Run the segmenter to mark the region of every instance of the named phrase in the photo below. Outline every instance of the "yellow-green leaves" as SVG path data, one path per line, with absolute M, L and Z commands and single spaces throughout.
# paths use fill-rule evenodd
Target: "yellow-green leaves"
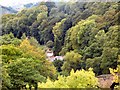
M 43 13 L 39 13 L 37 17 L 37 21 L 40 21 L 46 18 L 47 16 L 47 12 L 41 12 Z
M 64 57 L 66 57 L 64 59 L 69 62 L 77 62 L 78 61 L 79 62 L 80 61 L 82 56 L 80 54 L 76 53 L 73 51 L 69 52 L 68 51 Z
M 23 56 L 25 57 L 37 59 L 45 60 L 45 55 L 44 51 L 39 48 L 35 48 L 37 47 L 31 45 L 28 39 L 26 39 L 28 38 L 24 39 L 21 43 L 19 48 L 24 52 Z
M 98 84 L 98 80 L 95 76 L 95 75 L 91 69 L 87 71 L 83 70 L 78 71 L 80 70 L 78 70 L 75 72 L 72 70 L 70 74 L 71 75 L 66 77 L 60 76 L 59 75 L 58 80 L 53 81 L 52 82 L 49 78 L 46 83 L 45 83 L 40 84 L 39 82 L 39 87 L 42 88 L 96 88 Z
M 109 68 L 110 72 L 114 77 L 113 78 L 113 82 L 118 83 L 119 81 L 118 72 L 119 74 L 118 69 L 119 68 L 115 69 Z

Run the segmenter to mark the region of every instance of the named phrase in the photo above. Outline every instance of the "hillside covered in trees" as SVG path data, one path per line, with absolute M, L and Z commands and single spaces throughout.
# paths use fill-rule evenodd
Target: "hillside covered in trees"
M 95 76 L 106 74 L 110 74 L 109 68 L 117 69 L 117 66 L 120 70 L 120 31 L 118 26 L 119 22 L 119 14 L 120 16 L 119 3 L 117 2 L 59 2 L 42 2 L 37 6 L 30 8 L 21 10 L 16 14 L 6 14 L 2 16 L 2 36 L 0 36 L 0 46 L 2 61 L 2 76 L 1 74 L 2 80 L 2 86 L 3 90 L 9 90 L 13 88 L 18 90 L 27 86 L 30 88 L 33 87 L 36 89 L 38 88 L 98 88 L 98 81 Z M 55 56 L 59 55 L 64 56 L 64 61 L 56 60 L 52 62 L 46 59 L 45 50 L 47 47 L 53 50 Z M 118 69 L 117 72 L 120 72 Z

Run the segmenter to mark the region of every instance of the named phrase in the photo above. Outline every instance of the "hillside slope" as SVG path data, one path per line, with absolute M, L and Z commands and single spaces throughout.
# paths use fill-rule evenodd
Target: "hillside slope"
M 10 7 L 1 6 L 0 4 L 0 7 L 1 11 L 2 9 L 1 14 L 8 14 L 17 13 L 17 11 Z

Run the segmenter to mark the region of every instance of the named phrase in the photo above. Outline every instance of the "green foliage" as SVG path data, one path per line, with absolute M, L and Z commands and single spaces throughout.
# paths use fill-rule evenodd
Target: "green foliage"
M 31 37 L 30 36 L 29 41 L 32 46 L 39 47 L 40 45 L 37 40 L 33 37 Z
M 94 33 L 96 33 L 97 29 L 96 30 L 96 25 L 95 21 L 93 17 L 98 17 L 94 15 L 90 17 L 86 20 L 81 20 L 78 24 L 71 28 L 70 29 L 67 33 L 66 38 L 67 43 L 65 43 L 65 46 L 68 48 L 72 48 L 74 50 L 81 50 L 82 52 L 82 48 L 83 49 L 88 46 L 89 46 L 90 43 L 91 45 L 91 41 L 92 43 Z M 71 47 L 68 47 L 69 46 Z
M 91 38 L 89 37 L 88 39 L 87 36 L 90 36 L 91 32 L 93 32 L 93 31 L 95 28 L 96 27 L 95 22 L 94 20 L 88 20 L 90 19 L 83 21 L 79 22 L 79 26 L 80 24 L 78 34 L 77 33 L 78 38 L 78 43 L 83 47 L 85 47 L 81 45 L 81 44 L 85 43 L 86 45 L 90 43 L 89 42 Z M 84 41 L 84 39 L 85 39 L 85 40 Z
M 82 62 L 83 60 L 86 64 L 86 68 L 92 67 L 96 74 L 109 73 L 109 69 L 110 67 L 115 68 L 117 67 L 117 57 L 120 50 L 119 49 L 120 46 L 119 41 L 119 34 L 118 30 L 119 30 L 117 25 L 111 25 L 115 22 L 113 18 L 115 18 L 114 13 L 115 15 L 115 9 L 109 9 L 108 11 L 104 12 L 104 16 L 96 15 L 92 15 L 86 19 L 84 20 L 79 21 L 78 24 L 77 24 L 68 30 L 65 39 L 64 46 L 61 51 L 61 52 L 63 55 L 68 52 L 72 50 L 76 51 L 82 55 Z M 69 67 L 69 64 L 65 64 L 68 65 Z M 84 63 L 83 66 L 81 67 L 84 67 Z M 98 68 L 99 66 L 101 68 Z M 103 3 L 102 5 L 104 5 Z M 106 3 L 105 5 L 107 5 Z M 96 67 L 97 65 L 98 67 Z M 108 5 L 109 7 L 109 4 Z M 98 64 L 99 63 L 101 64 Z M 93 65 L 94 64 L 96 65 Z
M 5 90 L 10 90 L 8 89 L 12 87 L 12 83 L 11 83 L 9 74 L 6 68 L 6 66 L 0 67 L 2 68 L 2 72 L 1 70 L 2 74 L 2 78 L 1 76 L 2 80 L 2 89 Z
M 12 89 L 13 88 L 21 88 L 19 87 L 23 86 L 27 84 L 25 83 L 34 84 L 38 82 L 42 82 L 45 81 L 45 77 L 41 75 L 40 71 L 39 71 L 41 68 L 42 67 L 40 63 L 40 60 L 36 60 L 24 58 L 19 58 L 21 59 L 17 59 L 14 63 L 13 61 L 12 63 L 8 65 L 7 69 L 8 69 L 11 80 L 11 82 L 13 85 Z
M 63 38 L 64 34 L 64 29 L 63 25 L 66 20 L 67 19 L 63 19 L 61 22 L 57 23 L 56 24 L 53 28 L 52 33 L 53 31 L 54 37 L 54 49 L 55 55 L 59 54 L 57 53 L 60 52 L 62 45 L 62 44 L 64 40 Z
M 103 50 L 102 54 L 101 58 L 102 56 L 101 68 L 102 68 L 104 73 L 108 73 L 108 69 L 109 71 L 108 67 L 111 68 L 116 68 L 117 67 L 117 63 L 119 51 L 119 44 L 118 39 L 119 41 L 118 36 L 119 38 L 118 34 L 119 35 L 118 33 L 119 29 L 118 31 L 118 26 L 113 26 L 111 27 L 110 27 L 108 32 L 106 34 L 106 41 L 105 41 Z
M 35 48 L 37 47 L 31 45 L 28 39 L 26 39 L 28 38 L 24 39 L 21 43 L 19 47 L 24 53 L 23 56 L 27 58 L 31 58 L 31 57 L 35 59 L 45 60 L 45 55 L 44 51 L 39 48 Z
M 24 32 L 21 38 L 22 40 L 26 39 L 27 36 L 26 36 Z
M 73 51 L 66 53 L 65 58 L 64 59 L 69 62 L 76 62 L 80 60 L 82 56 L 80 54 L 76 53 Z
M 21 57 L 22 53 L 22 51 L 18 48 L 13 45 L 3 45 L 1 46 L 0 47 L 0 51 L 2 51 L 0 54 L 2 57 L 2 62 L 4 66 L 4 63 L 9 63 L 17 58 Z
M 46 44 L 46 45 L 48 48 L 52 48 L 54 45 L 53 41 L 49 40 Z
M 48 76 L 52 78 L 55 78 L 55 74 L 56 72 L 55 68 L 50 61 L 47 61 L 45 56 L 45 52 L 42 50 L 40 49 L 42 48 L 37 48 L 34 46 L 32 46 L 28 40 L 29 39 L 25 39 L 25 41 L 24 39 L 22 43 L 21 43 L 19 48 L 25 53 L 21 54 L 23 55 L 23 57 L 27 58 L 31 58 L 35 60 L 40 60 L 40 63 L 43 63 L 43 67 L 45 68 L 42 68 L 42 72 L 40 72 L 44 75 L 43 76 L 47 77 Z
M 37 85 L 37 82 L 41 82 L 45 81 L 48 76 L 53 79 L 57 76 L 55 76 L 56 72 L 55 68 L 52 64 L 52 63 L 46 60 L 44 51 L 37 47 L 31 45 L 27 38 L 21 42 L 20 46 L 9 45 L 4 45 L 0 46 L 0 50 L 2 51 L 1 56 L 2 56 L 3 66 L 2 65 L 3 71 L 3 88 L 15 88 L 19 90 L 21 88 L 27 84 L 27 83 L 31 85 Z M 6 83 L 7 82 L 9 83 Z
M 46 18 L 47 17 L 47 13 L 45 12 L 43 13 L 38 14 L 37 19 L 37 21 L 41 21 L 41 20 Z
M 101 62 L 101 57 L 96 57 L 92 59 L 90 58 L 89 57 L 86 61 L 86 69 L 90 68 L 89 67 L 93 68 L 93 70 L 96 74 L 97 75 L 101 75 L 102 73 L 102 69 L 100 68 Z
M 63 73 L 68 73 L 69 75 L 69 73 L 73 68 L 76 72 L 77 68 L 78 70 L 82 68 L 82 59 L 81 61 L 82 56 L 79 54 L 73 51 L 69 52 L 68 51 L 64 57 L 65 62 L 64 63 L 62 67 Z
M 25 9 L 17 13 L 17 15 L 3 15 L 3 34 L 10 32 L 13 32 L 15 36 L 20 38 L 22 35 L 22 33 L 26 33 L 27 36 L 31 35 L 36 38 L 39 43 L 42 44 L 46 44 L 46 42 L 50 40 L 55 41 L 53 40 L 57 41 L 54 38 L 55 34 L 53 28 L 54 27 L 56 27 L 56 30 L 60 32 L 64 32 L 61 34 L 61 38 L 60 38 L 57 40 L 58 45 L 55 45 L 56 46 L 60 46 L 57 48 L 60 48 L 57 52 L 56 48 L 58 47 L 55 47 L 55 53 L 57 53 L 58 54 L 63 44 L 66 32 L 70 27 L 75 26 L 76 26 L 76 22 L 77 23 L 83 19 L 84 20 L 88 18 L 89 18 L 89 20 L 83 24 L 88 23 L 93 19 L 95 19 L 97 23 L 98 29 L 99 29 L 103 28 L 106 31 L 112 23 L 116 22 L 117 18 L 117 12 L 115 12 L 117 5 L 117 3 L 109 3 L 111 2 L 105 3 L 99 3 L 101 2 L 93 3 L 83 3 L 79 2 L 75 3 L 68 2 L 70 3 L 59 3 L 60 5 L 57 4 L 57 7 L 54 2 L 45 2 L 43 3 L 42 3 L 38 6 L 29 9 Z M 84 25 L 81 25 L 81 29 L 82 29 L 79 33 L 83 34 L 81 33 L 86 34 L 83 36 L 88 36 L 87 32 L 84 30 L 83 29 L 86 27 L 86 31 L 88 29 L 87 26 L 91 29 L 89 26 L 92 25 L 92 21 L 91 24 L 86 26 L 84 28 Z M 86 44 L 88 40 L 88 38 L 84 39 L 86 40 L 81 40 L 81 34 L 79 38 L 79 43 L 81 42 Z M 74 39 L 73 43 L 77 44 L 76 45 L 72 45 L 73 48 L 77 48 L 79 47 L 76 42 L 78 42 Z M 66 20 L 63 24 L 62 20 L 65 18 L 66 18 Z M 73 30 L 74 33 L 78 31 L 77 30 Z M 94 16 L 96 15 L 100 15 L 98 17 Z M 75 34 L 71 34 L 75 36 L 77 35 Z M 54 25 L 56 24 L 54 23 L 60 23 L 58 24 Z M 62 45 L 60 45 L 58 44 L 62 43 Z M 86 33 L 82 32 L 85 31 Z M 73 40 L 72 37 L 71 40 Z M 60 24 L 61 21 L 61 26 Z M 101 15 L 103 16 L 100 16 Z M 7 19 L 8 18 L 10 19 Z
M 2 36 L 0 36 L 0 45 L 5 45 L 9 44 L 20 45 L 21 41 L 20 39 L 14 37 L 14 36 L 11 32 L 10 34 L 6 34 Z
M 61 76 L 58 77 L 58 80 L 52 81 L 48 78 L 46 83 L 42 83 L 38 85 L 40 88 L 97 88 L 98 82 L 97 78 L 95 78 L 95 75 L 91 69 L 87 70 L 89 71 L 82 70 L 78 71 L 78 69 L 75 73 L 73 69 L 72 71 L 71 69 L 70 76 L 65 77 Z
M 109 71 L 108 71 L 110 66 L 112 68 L 118 67 L 117 66 L 117 61 L 118 53 L 118 49 L 116 48 L 108 48 L 106 47 L 103 51 L 102 60 L 101 65 L 101 69 L 103 69 L 103 73 L 109 73 Z
M 2 70 L 2 89 L 9 90 L 9 88 L 12 88 L 13 84 L 12 85 L 10 74 L 9 76 L 8 66 L 10 63 L 16 61 L 16 59 L 21 57 L 22 53 L 22 51 L 18 48 L 13 45 L 3 45 L 1 46 L 0 47 L 0 51 L 2 51 L 0 54 L 0 55 L 2 59 L 1 62 L 2 60 L 2 68 L 1 66 Z
M 104 3 L 100 2 L 89 2 L 91 3 L 83 2 L 76 2 L 72 1 L 67 3 L 61 2 L 53 3 L 55 2 L 42 2 L 37 6 L 28 9 L 24 9 L 20 11 L 16 14 L 6 14 L 2 16 L 2 36 L 0 36 L 0 52 L 1 50 L 0 57 L 2 57 L 2 73 L 3 73 L 0 77 L 4 76 L 3 77 L 3 89 L 10 89 L 14 87 L 18 90 L 23 86 L 27 85 L 37 87 L 37 83 L 40 82 L 45 81 L 45 78 L 49 77 L 52 79 L 56 79 L 56 72 L 55 67 L 61 74 L 65 75 L 71 75 L 67 77 L 59 76 L 58 80 L 55 81 L 49 80 L 45 83 L 40 85 L 41 87 L 68 88 L 85 88 L 96 87 L 97 83 L 95 77 L 90 76 L 94 76 L 92 71 L 83 71 L 85 70 L 77 71 L 83 68 L 87 70 L 88 68 L 92 67 L 94 72 L 98 75 L 103 74 L 109 73 L 109 68 L 116 69 L 117 65 L 119 69 L 119 62 L 118 57 L 120 54 L 120 33 L 118 27 L 118 17 L 120 13 L 118 7 L 118 2 L 108 2 Z M 44 48 L 45 45 L 50 48 L 54 49 L 54 55 L 60 55 L 64 56 L 65 61 L 56 60 L 52 63 L 47 60 L 45 55 Z M 70 73 L 73 68 L 76 72 L 74 73 L 73 71 Z M 89 78 L 93 78 L 92 80 Z
M 60 60 L 55 60 L 54 59 L 53 64 L 56 68 L 57 71 L 60 72 L 62 71 L 61 67 L 63 66 L 64 61 Z

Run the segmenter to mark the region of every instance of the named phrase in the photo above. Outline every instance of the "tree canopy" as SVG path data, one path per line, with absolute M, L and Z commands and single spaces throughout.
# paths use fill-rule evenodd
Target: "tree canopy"
M 109 71 L 110 68 L 114 70 L 120 67 L 120 33 L 118 23 L 119 25 L 119 17 L 120 11 L 118 7 L 120 5 L 116 2 L 81 2 L 77 1 L 73 1 L 73 0 L 67 3 L 65 2 L 40 2 L 39 5 L 33 6 L 34 7 L 24 9 L 15 14 L 5 14 L 1 16 L 2 20 L 1 27 L 2 25 L 2 34 L 0 37 L 0 57 L 2 57 L 0 64 L 2 64 L 2 74 L 0 74 L 0 77 L 3 77 L 2 82 L 2 90 L 9 90 L 13 88 L 19 90 L 26 87 L 26 84 L 30 89 L 33 87 L 37 90 L 38 87 L 47 88 L 84 88 L 97 88 L 98 82 L 95 76 L 105 74 L 110 74 L 111 71 Z M 48 49 L 52 50 L 54 54 L 52 57 L 47 57 L 45 51 Z M 58 59 L 52 62 L 48 59 L 53 58 Z M 63 60 L 59 59 L 59 56 L 63 58 Z M 92 70 L 88 68 L 94 68 Z

